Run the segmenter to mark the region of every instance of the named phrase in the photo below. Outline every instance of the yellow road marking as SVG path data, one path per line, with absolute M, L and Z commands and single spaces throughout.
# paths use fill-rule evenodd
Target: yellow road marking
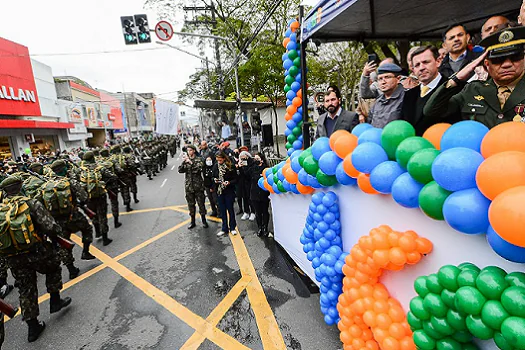
M 242 277 L 233 287 L 210 314 L 205 320 L 209 322 L 213 325 L 216 326 L 224 316 L 251 280 L 250 278 Z M 184 350 L 197 349 L 202 343 L 206 338 L 200 334 L 195 332 L 186 342 L 179 350 Z
M 249 349 L 232 337 L 218 329 L 209 322 L 203 319 L 181 304 L 164 292 L 153 285 L 106 254 L 101 251 L 97 248 L 92 246 L 91 252 L 95 256 L 110 268 L 116 272 L 167 310 L 176 316 L 191 327 L 217 345 L 225 349 Z M 75 234 L 70 237 L 77 245 L 82 246 L 81 239 Z

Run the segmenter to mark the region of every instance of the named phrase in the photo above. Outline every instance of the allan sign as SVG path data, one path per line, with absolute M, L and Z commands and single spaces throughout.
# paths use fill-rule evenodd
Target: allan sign
M 24 46 L 2 38 L 0 38 L 0 115 L 23 116 L 40 116 L 41 112 L 30 58 L 28 49 Z

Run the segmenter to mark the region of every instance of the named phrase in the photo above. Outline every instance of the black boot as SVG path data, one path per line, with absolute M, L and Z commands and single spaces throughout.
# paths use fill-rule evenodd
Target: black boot
M 133 211 L 133 210 L 130 205 L 131 204 L 127 204 L 126 207 L 126 211 L 129 212 Z
M 91 260 L 95 259 L 95 255 L 94 257 L 89 251 L 89 248 L 91 244 L 90 242 L 85 242 L 87 243 L 84 243 L 83 251 L 81 257 L 82 260 Z
M 114 227 L 117 228 L 121 227 L 122 225 L 123 224 L 119 222 L 119 218 L 118 216 L 114 216 Z
M 191 222 L 189 226 L 188 225 L 188 229 L 192 229 L 196 227 L 195 216 L 193 216 L 195 215 L 191 216 Z
M 93 225 L 95 230 L 95 237 L 98 238 L 98 239 L 102 237 L 101 234 L 100 230 L 100 226 L 98 225 Z
M 137 199 L 137 195 L 135 192 L 133 195 L 134 199 L 134 203 L 139 203 L 140 202 L 138 198 Z
M 103 246 L 106 246 L 110 244 L 114 240 L 109 239 L 107 233 L 107 231 L 104 235 L 103 233 Z
M 74 266 L 74 264 L 70 264 L 66 266 L 69 272 L 69 278 L 72 279 L 77 278 L 80 272 L 80 271 L 78 267 Z
M 257 236 L 261 237 L 263 234 L 263 227 L 260 227 L 257 233 Z
M 206 219 L 206 215 L 201 215 L 203 226 L 204 228 L 208 228 L 209 226 Z
M 72 300 L 70 297 L 68 297 L 61 299 L 60 296 L 59 292 L 54 292 L 56 293 L 50 293 L 50 313 L 55 313 L 68 306 L 71 304 Z
M 153 180 L 151 174 L 149 174 L 148 177 L 149 180 Z
M 28 342 L 33 342 L 37 340 L 42 332 L 44 331 L 45 327 L 45 323 L 43 322 L 38 321 L 38 319 L 32 319 L 26 321 L 28 325 Z

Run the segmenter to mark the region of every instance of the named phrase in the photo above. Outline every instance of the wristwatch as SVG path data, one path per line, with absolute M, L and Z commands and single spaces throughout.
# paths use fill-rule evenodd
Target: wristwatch
M 450 76 L 448 82 L 447 80 L 446 88 L 449 89 L 453 87 L 451 83 L 453 81 L 457 86 L 461 86 L 463 83 L 457 76 L 457 72 Z

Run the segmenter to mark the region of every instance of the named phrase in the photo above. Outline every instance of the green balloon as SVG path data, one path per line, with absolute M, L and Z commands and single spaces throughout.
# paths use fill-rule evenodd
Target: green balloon
M 288 58 L 293 61 L 294 60 L 299 56 L 297 51 L 295 50 L 290 50 L 288 53 Z
M 388 156 L 392 160 L 396 160 L 396 151 L 400 143 L 407 138 L 415 136 L 415 130 L 411 124 L 405 121 L 401 120 L 397 120 L 391 122 L 385 126 L 382 132 L 381 137 L 381 145 L 385 150 Z
M 297 127 L 294 127 L 292 131 L 293 135 L 295 135 L 297 137 L 302 134 L 302 131 L 300 127 L 299 126 L 295 126 Z
M 437 317 L 445 317 L 448 309 L 442 300 L 439 294 L 430 293 L 424 297 L 423 303 L 426 310 L 433 315 Z
M 277 184 L 277 186 L 280 192 L 285 193 L 287 192 L 284 187 L 281 181 L 278 181 Z
M 288 149 L 289 149 L 293 147 L 292 143 L 288 142 L 287 142 L 285 146 L 287 150 Z
M 400 166 L 406 169 L 409 161 L 412 156 L 419 151 L 423 149 L 435 149 L 431 142 L 419 136 L 417 136 L 407 138 L 400 143 L 397 148 L 395 154 L 396 160 Z
M 435 159 L 440 153 L 440 151 L 433 148 L 426 148 L 418 151 L 412 155 L 409 160 L 407 166 L 408 173 L 417 181 L 423 184 L 426 184 L 434 180 L 431 172 L 432 164 Z
M 447 336 L 449 336 L 455 333 L 455 329 L 451 326 L 450 325 L 446 319 L 447 318 L 440 318 L 432 316 L 430 320 L 434 328 L 435 329 L 439 332 Z
M 326 174 L 321 170 L 319 169 L 315 175 L 320 184 L 327 187 L 333 186 L 338 183 L 337 179 L 335 176 L 331 176 Z
M 479 290 L 473 287 L 469 286 L 465 286 L 458 289 L 456 293 L 456 299 L 455 304 L 458 311 L 466 314 L 475 316 L 480 315 L 482 310 L 483 306 L 487 300 Z
M 472 341 L 472 335 L 466 330 L 462 331 L 458 331 L 451 336 L 453 339 L 461 343 L 465 346 L 465 344 L 471 341 Z M 466 348 L 464 346 L 464 348 L 465 350 Z
M 275 185 L 276 184 L 280 181 L 277 176 L 277 175 L 274 174 L 273 176 L 274 180 Z
M 422 323 L 424 332 L 434 339 L 441 339 L 445 337 L 444 335 L 437 330 L 435 328 L 430 321 L 423 321 Z
M 423 187 L 419 194 L 419 204 L 422 211 L 428 216 L 436 220 L 444 220 L 443 211 L 443 206 L 445 201 L 451 193 L 440 186 L 434 181 L 431 181 Z
M 480 272 L 481 270 L 480 268 L 473 264 L 468 262 L 465 262 L 458 265 L 458 268 L 463 271 L 464 270 L 475 270 L 476 272 Z
M 303 167 L 307 173 L 313 176 L 316 176 L 317 172 L 319 169 L 318 162 L 314 159 L 312 155 L 309 156 L 309 157 L 305 159 L 303 163 Z
M 468 329 L 474 337 L 484 340 L 492 339 L 494 335 L 494 331 L 489 327 L 485 324 L 479 316 L 469 315 L 466 321 Z
M 295 77 L 290 74 L 288 75 L 286 76 L 285 79 L 286 84 L 291 86 L 292 83 L 295 82 Z M 290 73 L 290 71 L 288 72 Z
M 446 306 L 449 308 L 455 308 L 455 292 L 449 291 L 451 290 L 444 289 L 441 293 L 441 298 Z
M 310 147 L 302 152 L 301 153 L 298 160 L 301 167 L 304 167 L 304 160 L 310 156 L 311 156 L 311 147 Z
M 506 271 L 499 267 L 495 266 L 488 266 L 480 270 L 480 274 L 489 272 L 494 274 L 498 274 L 504 278 L 507 274 Z
M 296 137 L 293 133 L 291 134 L 287 137 L 288 142 L 291 144 L 293 144 L 294 140 L 295 142 L 297 138 Z
M 501 303 L 508 313 L 514 316 L 523 317 L 525 318 L 525 289 L 520 287 L 511 286 L 504 291 L 501 296 Z
M 450 338 L 446 338 L 440 340 L 436 342 L 436 346 L 437 350 L 463 350 L 462 344 L 455 340 Z
M 418 319 L 423 320 L 429 320 L 431 315 L 425 308 L 423 303 L 423 299 L 420 297 L 414 297 L 410 302 L 410 310 Z
M 272 168 L 272 172 L 274 175 L 278 172 L 278 168 L 275 166 L 273 167 Z M 277 182 L 277 181 L 278 180 L 274 181 Z
M 288 71 L 291 76 L 294 77 L 299 73 L 299 68 L 295 66 L 291 66 Z
M 509 285 L 514 286 L 525 288 L 525 273 L 521 272 L 513 272 L 508 274 L 505 278 Z
M 291 86 L 287 84 L 284 86 L 284 92 L 286 93 L 290 91 L 291 90 Z
M 467 330 L 466 323 L 466 317 L 457 311 L 452 309 L 449 309 L 446 317 L 448 322 L 452 327 L 458 331 L 463 331 Z
M 410 310 L 407 314 L 407 321 L 413 331 L 420 329 L 422 329 L 422 324 L 421 320 L 414 315 Z
M 299 68 L 300 68 L 301 62 L 300 57 L 298 57 L 294 59 L 293 62 L 294 66 L 295 66 Z
M 502 324 L 501 328 L 501 332 L 503 336 L 508 343 L 512 346 L 519 349 L 525 349 L 525 319 L 519 317 L 515 317 L 511 316 L 506 319 Z
M 493 300 L 489 300 L 484 304 L 481 314 L 481 318 L 485 324 L 495 330 L 501 330 L 501 325 L 506 318 L 510 317 L 510 314 L 505 310 L 503 306 L 499 301 Z
M 461 271 L 458 267 L 451 265 L 446 265 L 441 267 L 437 274 L 440 284 L 447 289 L 454 292 L 460 287 L 457 282 L 457 278 Z
M 466 269 L 461 272 L 457 279 L 459 287 L 470 286 L 476 287 L 476 280 L 479 274 L 479 272 L 475 270 L 470 269 Z
M 476 286 L 480 291 L 487 299 L 496 300 L 500 300 L 502 294 L 505 289 L 509 286 L 507 280 L 506 282 L 505 277 L 498 273 L 490 272 L 485 272 L 482 270 L 476 280 Z
M 427 277 L 425 276 L 419 276 L 414 282 L 414 288 L 416 292 L 419 296 L 424 297 L 429 293 L 430 293 L 427 287 Z
M 26 155 L 30 155 L 31 153 L 31 149 L 30 148 L 26 148 L 25 147 L 24 152 Z
M 511 346 L 503 336 L 501 333 L 497 332 L 494 336 L 494 340 L 499 349 L 504 350 L 514 350 L 514 347 Z
M 427 287 L 431 293 L 438 294 L 440 294 L 443 289 L 443 287 L 440 283 L 437 274 L 430 274 L 427 278 Z
M 418 349 L 427 350 L 431 350 L 435 349 L 436 345 L 436 343 L 434 339 L 423 331 L 424 330 L 416 330 L 413 334 L 413 338 L 414 342 Z

